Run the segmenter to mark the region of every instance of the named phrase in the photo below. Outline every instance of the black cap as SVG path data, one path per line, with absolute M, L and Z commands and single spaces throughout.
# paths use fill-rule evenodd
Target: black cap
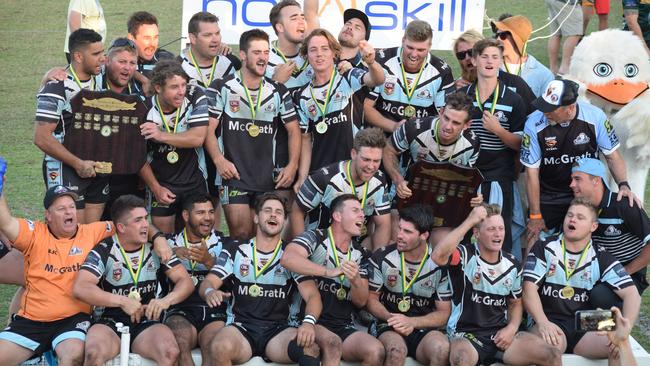
M 573 104 L 577 101 L 578 96 L 579 86 L 576 82 L 564 79 L 556 79 L 548 83 L 543 94 L 533 101 L 532 105 L 537 109 L 544 113 L 552 112 L 562 106 L 565 106 Z
M 78 195 L 73 191 L 66 187 L 61 185 L 50 187 L 45 194 L 44 201 L 43 201 L 45 209 L 48 209 L 56 199 L 62 196 L 70 196 L 75 202 L 78 198 Z
M 362 21 L 366 29 L 365 40 L 369 40 L 370 36 L 371 29 L 371 25 L 369 19 L 365 13 L 357 9 L 353 8 L 348 8 L 350 9 L 345 10 L 343 16 L 344 22 L 345 24 L 348 20 L 356 18 Z

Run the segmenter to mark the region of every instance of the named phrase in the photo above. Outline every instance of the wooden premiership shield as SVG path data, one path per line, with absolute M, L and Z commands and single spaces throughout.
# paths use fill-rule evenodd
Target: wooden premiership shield
M 72 153 L 83 160 L 90 160 L 101 163 L 96 169 L 98 174 L 136 174 L 146 161 L 146 142 L 140 131 L 140 124 L 144 123 L 147 110 L 140 97 L 133 95 L 124 95 L 109 91 L 93 91 L 82 89 L 71 101 L 73 117 L 72 122 L 66 128 L 63 145 Z
M 478 188 L 483 179 L 478 169 L 459 166 L 449 163 L 435 163 L 420 161 L 410 167 L 407 175 L 408 185 L 413 194 L 410 198 L 404 200 L 398 197 L 398 210 L 416 203 L 432 205 L 434 213 L 434 227 L 456 227 L 466 218 L 471 210 L 470 201 L 476 194 Z

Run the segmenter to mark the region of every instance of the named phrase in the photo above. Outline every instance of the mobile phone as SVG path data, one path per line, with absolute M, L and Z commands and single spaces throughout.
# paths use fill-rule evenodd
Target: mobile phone
M 583 310 L 581 311 L 577 311 L 575 315 L 575 326 L 576 330 L 585 332 L 590 331 L 610 331 L 616 329 L 616 324 L 611 310 Z

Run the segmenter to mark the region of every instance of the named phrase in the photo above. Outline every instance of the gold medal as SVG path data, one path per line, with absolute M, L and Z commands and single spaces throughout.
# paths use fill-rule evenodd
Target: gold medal
M 191 276 L 191 279 L 194 286 L 196 286 L 198 283 L 199 282 L 197 277 L 195 276 Z
M 346 298 L 347 294 L 346 290 L 345 289 L 341 287 L 336 292 L 336 296 L 338 300 L 342 301 Z
M 367 234 L 367 230 L 368 232 L 367 227 L 365 223 L 361 226 L 360 232 L 360 236 L 366 236 Z
M 129 292 L 128 297 L 137 301 L 141 301 L 141 297 L 139 292 L 137 290 L 133 290 Z
M 256 284 L 252 284 L 254 285 L 250 285 L 249 288 L 248 292 L 251 297 L 256 297 L 260 296 L 261 292 L 261 287 Z
M 570 286 L 564 286 L 561 291 L 561 295 L 566 299 L 570 299 L 574 296 L 575 292 L 575 290 Z
M 327 132 L 328 128 L 328 126 L 326 122 L 322 121 L 317 124 L 316 125 L 316 130 L 319 134 L 323 134 Z
M 409 118 L 415 115 L 416 111 L 415 107 L 408 105 L 404 110 L 404 116 L 408 118 Z
M 446 200 L 446 196 L 443 194 L 436 196 L 436 202 L 439 204 L 441 204 L 445 202 Z
M 247 129 L 250 136 L 254 138 L 255 137 L 259 136 L 260 132 L 260 127 L 254 124 L 251 124 Z
M 406 298 L 401 298 L 403 299 L 399 301 L 398 306 L 398 310 L 403 313 L 405 313 L 409 311 L 411 305 L 410 303 L 410 299 Z
M 167 160 L 170 164 L 174 164 L 178 162 L 179 158 L 179 156 L 177 152 L 175 151 L 170 151 L 169 153 L 168 151 L 167 157 L 166 155 Z

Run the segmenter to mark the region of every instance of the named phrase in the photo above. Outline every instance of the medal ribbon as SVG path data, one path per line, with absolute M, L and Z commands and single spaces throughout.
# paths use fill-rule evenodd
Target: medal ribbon
M 189 243 L 187 237 L 186 229 L 184 229 L 183 232 L 184 242 L 184 246 L 185 248 L 189 248 Z M 196 261 L 190 260 L 190 265 L 192 273 L 193 275 L 195 267 L 197 263 Z
M 117 243 L 121 254 L 128 268 L 132 279 L 136 288 L 138 283 L 139 277 L 141 271 L 144 266 L 144 255 L 145 245 L 142 245 L 142 247 L 140 255 L 140 259 L 137 271 L 134 272 L 129 259 L 127 257 L 126 253 L 121 245 L 116 235 L 113 236 L 115 242 Z
M 217 57 L 214 57 L 212 63 L 210 75 L 207 84 L 205 81 L 203 77 L 203 75 L 200 68 L 197 63 L 193 55 L 191 48 L 189 50 L 189 55 L 193 64 L 193 65 L 197 72 L 201 80 L 205 87 L 208 87 L 211 83 L 213 79 L 214 73 L 215 70 Z
M 314 94 L 313 89 L 311 83 L 310 84 L 310 91 L 312 99 L 315 103 L 319 110 L 323 119 L 324 119 L 330 99 L 331 99 L 331 92 L 336 73 L 336 68 L 333 68 L 330 80 L 325 98 L 325 102 L 324 104 L 320 104 Z
M 328 235 L 331 247 L 337 268 L 340 267 L 340 263 L 332 231 L 331 226 L 328 229 Z M 347 256 L 347 261 L 351 260 L 352 247 L 351 249 L 351 245 L 348 249 Z M 342 273 L 339 277 L 342 286 L 345 277 Z
M 281 246 L 282 240 L 280 239 L 276 245 L 272 257 L 266 264 L 262 266 L 262 268 L 258 270 L 257 257 L 256 240 L 254 237 L 253 242 L 253 252 L 254 276 L 256 281 L 259 276 L 259 275 L 263 273 L 275 259 L 279 250 Z
M 423 257 L 422 258 L 417 270 L 415 274 L 407 284 L 406 279 L 404 252 L 400 252 L 401 263 L 400 261 L 402 283 L 402 292 L 405 297 L 410 288 L 418 277 L 428 257 L 428 247 Z
M 159 102 L 158 96 L 156 96 L 156 105 L 158 110 L 164 126 L 167 132 L 168 133 L 172 133 L 166 118 L 164 114 L 161 106 Z M 182 106 L 176 109 L 176 122 L 174 126 L 173 134 L 176 134 L 177 128 L 180 123 L 179 119 L 180 111 L 182 107 Z
M 106 82 L 107 89 L 112 91 L 112 89 L 110 85 L 110 81 L 108 80 L 108 76 Z M 133 94 L 132 93 L 130 81 L 127 85 L 129 93 L 129 94 Z
M 495 88 L 494 95 L 492 101 L 492 105 L 490 109 L 490 113 L 493 114 L 496 107 L 497 99 L 498 99 L 499 91 L 500 90 L 498 81 L 497 80 L 496 90 Z M 480 110 L 484 111 L 483 105 L 480 100 L 479 88 L 477 83 L 475 90 L 475 99 L 477 103 Z
M 422 63 L 421 67 L 417 75 L 412 88 L 409 85 L 406 75 L 404 67 L 403 62 L 400 62 L 402 78 L 407 94 L 407 100 L 409 104 L 416 89 L 422 74 L 424 68 L 426 64 L 426 58 Z
M 77 84 L 80 89 L 83 89 L 83 87 L 80 80 L 76 74 L 72 65 L 70 65 L 69 68 L 70 71 L 76 84 Z M 92 89 L 90 90 L 95 90 L 95 80 L 94 76 L 91 76 L 92 84 Z
M 346 171 L 347 175 L 347 179 L 353 194 L 356 196 L 356 188 L 352 179 L 351 168 L 351 161 L 348 161 L 347 164 Z M 367 196 L 369 183 L 365 181 L 363 188 L 363 195 L 361 201 L 362 210 L 365 209 L 365 205 Z
M 439 155 L 443 155 L 442 154 L 440 147 L 439 134 L 440 134 L 439 125 L 440 119 L 438 118 L 436 119 L 435 130 L 435 138 L 438 149 L 438 150 Z M 460 135 L 459 137 L 453 144 L 451 153 L 448 159 L 448 162 L 451 162 L 451 160 L 454 154 L 456 142 L 460 139 Z
M 262 96 L 262 90 L 264 78 L 262 77 L 260 81 L 260 85 L 258 91 L 257 102 L 256 106 L 253 106 L 252 98 L 251 98 L 249 90 L 245 84 L 243 77 L 240 70 L 240 78 L 242 82 L 242 85 L 244 89 L 250 109 L 251 109 L 252 119 L 255 120 L 257 112 L 258 112 L 261 104 Z
M 278 48 L 277 47 L 277 41 L 272 42 L 272 48 L 276 51 L 276 52 L 282 59 L 285 63 L 285 64 L 289 62 L 289 61 L 282 51 Z M 292 75 L 294 75 L 298 74 L 304 70 L 309 64 L 307 60 L 305 60 L 303 64 L 300 68 L 296 68 L 292 73 Z
M 583 260 L 586 253 L 589 249 L 591 244 L 591 240 L 587 245 L 582 251 L 578 261 L 573 269 L 574 270 L 569 271 L 568 268 L 568 264 L 566 260 L 566 251 L 564 238 L 562 238 L 561 242 L 564 260 L 564 262 L 566 270 L 565 274 L 567 283 L 567 286 L 570 278 Z

